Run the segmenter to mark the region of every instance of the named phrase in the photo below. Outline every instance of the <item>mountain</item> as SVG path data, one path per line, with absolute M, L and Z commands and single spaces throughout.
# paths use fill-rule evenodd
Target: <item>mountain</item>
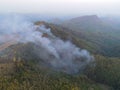
M 90 43 L 91 46 L 95 47 L 97 51 L 95 51 L 95 53 L 99 53 L 98 52 L 102 54 L 103 55 L 107 56 L 111 56 L 115 57 L 118 56 L 118 57 L 120 56 L 119 51 L 120 53 L 120 49 L 118 47 L 120 44 L 119 39 L 120 41 L 119 33 L 120 35 L 120 31 L 116 30 L 116 28 L 112 27 L 113 26 L 107 23 L 102 19 L 95 15 L 91 15 L 89 16 L 85 16 L 74 18 L 64 22 L 60 25 L 66 28 L 70 28 L 67 30 L 69 30 L 73 33 L 78 37 Z M 114 48 L 118 48 L 117 50 Z M 113 52 L 112 54 L 110 53 Z
M 95 83 L 92 83 L 92 79 L 91 81 L 83 76 L 73 76 L 66 73 L 57 71 L 51 67 L 49 63 L 54 57 L 51 51 L 50 56 L 49 55 L 46 51 L 46 49 L 41 47 L 40 45 L 33 42 L 29 42 L 21 43 L 17 41 L 6 41 L 6 39 L 2 39 L 7 42 L 5 42 L 0 45 L 0 81 L 2 81 L 3 86 L 0 86 L 0 89 L 7 90 L 6 88 L 8 88 L 8 90 L 12 89 L 11 88 L 15 90 L 22 89 L 24 88 L 24 90 L 30 89 L 35 90 L 36 88 L 40 90 L 46 89 L 47 90 L 54 90 L 58 89 L 65 90 L 74 89 L 87 88 L 86 85 L 90 85 L 88 88 L 92 88 L 91 86 L 94 85 L 93 88 L 99 88 L 99 89 L 104 88 L 109 88 L 106 86 L 101 86 L 101 84 L 95 85 Z M 45 22 L 37 22 L 34 24 L 39 25 L 44 25 L 48 28 L 52 28 L 52 32 L 56 33 L 56 37 L 58 35 L 62 38 L 63 35 L 59 34 L 59 32 L 65 34 L 64 32 L 63 32 L 56 28 L 58 27 L 52 25 Z M 84 79 L 85 83 L 86 81 L 85 85 L 81 79 L 80 82 L 84 84 L 84 85 L 79 85 L 79 82 L 75 81 L 78 79 L 76 78 Z M 49 60 L 48 58 L 45 62 L 40 54 L 44 55 L 47 57 L 49 57 Z M 42 38 L 50 36 L 47 33 Z M 7 83 L 5 82 L 9 82 L 9 86 Z M 77 85 L 73 85 L 76 83 L 77 83 Z M 37 31 L 40 31 L 38 28 Z M 53 58 L 50 58 L 51 56 Z M 74 80 L 74 82 L 71 81 Z M 15 84 L 16 82 L 17 84 L 17 85 Z M 71 86 L 72 84 L 72 88 Z M 32 89 L 31 87 L 32 85 Z M 67 38 L 66 39 L 67 41 Z M 4 76 L 6 77 L 3 77 Z
M 87 90 L 111 90 L 114 88 L 119 90 L 120 86 L 119 82 L 120 76 L 120 62 L 119 58 L 111 58 L 107 56 L 102 56 L 103 53 L 99 53 L 99 51 L 102 51 L 101 45 L 105 44 L 100 42 L 96 44 L 96 41 L 92 42 L 94 40 L 99 36 L 92 34 L 91 33 L 91 38 L 92 36 L 96 37 L 91 41 L 88 40 L 90 35 L 79 31 L 79 33 L 68 28 L 62 26 L 49 23 L 42 21 L 38 21 L 33 24 L 37 27 L 34 31 L 36 32 L 29 33 L 26 35 L 32 34 L 32 36 L 35 36 L 35 39 L 30 37 L 30 40 L 25 38 L 26 37 L 22 38 L 23 41 L 16 40 L 16 42 L 6 42 L 2 45 L 1 43 L 0 47 L 6 46 L 0 50 L 0 63 L 1 69 L 0 67 L 1 72 L 6 71 L 5 73 L 0 73 L 0 81 L 1 81 L 3 85 L 1 86 L 0 84 L 0 89 L 4 90 L 16 90 L 20 89 L 25 90 L 29 89 L 34 90 Z M 67 70 L 70 69 L 69 71 L 74 71 L 74 68 L 77 69 L 82 63 L 86 61 L 87 57 L 85 58 L 83 56 L 87 54 L 90 59 L 87 61 L 91 60 L 91 57 L 88 52 L 87 52 L 82 49 L 85 49 L 91 53 L 94 57 L 95 59 L 84 68 L 82 72 L 72 73 L 67 73 Z M 56 66 L 52 67 L 50 66 L 53 66 L 49 63 L 52 61 L 54 66 L 54 64 L 55 56 L 51 50 L 56 50 L 51 47 L 54 46 L 59 48 L 58 49 L 60 54 L 61 59 L 65 60 L 66 61 L 62 62 L 62 66 L 67 65 L 67 68 L 63 67 L 57 68 L 61 65 L 60 59 L 57 59 L 58 62 Z M 80 58 L 80 63 L 79 61 L 79 57 L 77 56 L 78 52 L 75 52 L 77 48 L 80 48 L 80 50 L 83 50 L 81 55 L 83 54 L 82 58 Z M 74 56 L 75 60 L 71 62 L 71 58 L 69 58 L 74 51 Z M 100 22 L 96 16 L 92 16 L 95 20 L 96 22 Z M 39 41 L 40 39 L 42 43 L 36 43 L 36 41 Z M 52 43 L 49 44 L 49 40 L 53 41 L 53 45 Z M 22 37 L 23 37 L 25 33 L 30 32 L 28 31 L 23 33 Z M 62 40 L 62 43 L 56 42 L 55 41 L 57 40 L 61 42 Z M 69 40 L 72 44 L 72 45 L 68 42 Z M 75 62 L 75 66 L 73 65 L 74 61 Z M 42 26 L 41 28 L 38 26 Z M 42 33 L 37 33 L 40 32 Z M 62 45 L 64 44 L 65 46 Z M 68 51 L 70 52 L 65 52 Z M 72 64 L 72 69 L 71 67 Z
M 120 18 L 116 16 L 112 17 L 106 17 L 102 18 L 104 21 L 105 22 L 112 26 L 114 28 L 116 28 L 116 30 L 119 30 L 120 26 L 119 27 L 120 19 Z
M 77 18 L 74 18 L 68 21 L 68 22 L 70 22 L 71 24 L 73 23 L 80 26 L 79 26 L 81 29 L 86 29 L 88 26 L 89 28 L 97 28 L 98 25 L 102 25 L 102 21 L 99 18 L 98 16 L 95 15 L 91 15 L 91 16 L 82 16 L 82 17 L 77 17 Z M 66 22 L 65 22 L 66 23 Z M 63 24 L 64 24 L 64 23 Z M 66 24 L 65 24 L 66 25 Z M 94 26 L 94 27 L 93 27 Z
M 63 22 L 62 25 L 71 29 L 75 28 L 73 29 L 77 31 L 78 31 L 82 30 L 80 31 L 91 31 L 89 32 L 94 31 L 101 33 L 103 32 L 104 33 L 109 33 L 111 36 L 110 32 L 111 33 L 115 34 L 116 32 L 114 31 L 118 30 L 111 25 L 112 23 L 114 21 L 110 21 L 110 18 L 108 22 L 106 19 L 100 18 L 96 15 L 86 15 L 88 16 L 83 16 L 75 18 L 73 18 L 69 20 Z M 111 24 L 109 23 L 111 22 Z M 117 24 L 117 21 L 116 22 Z M 115 32 L 112 32 L 113 31 Z

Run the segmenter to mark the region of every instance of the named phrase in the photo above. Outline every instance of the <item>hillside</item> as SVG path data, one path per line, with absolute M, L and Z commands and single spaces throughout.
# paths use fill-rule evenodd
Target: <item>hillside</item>
M 49 38 L 54 41 L 55 38 L 55 40 L 59 38 L 64 41 L 60 44 L 61 47 L 63 42 L 65 45 L 69 45 L 65 43 L 65 42 L 69 41 L 68 40 L 74 44 L 79 48 L 88 50 L 93 55 L 95 59 L 94 58 L 95 61 L 85 65 L 85 68 L 80 69 L 80 71 L 76 73 L 68 73 L 75 70 L 73 68 L 77 69 L 78 67 L 75 67 L 74 68 L 74 63 L 71 69 L 71 64 L 66 63 L 67 67 L 66 69 L 64 66 L 60 67 L 61 63 L 57 63 L 57 66 L 53 66 L 50 61 L 56 60 L 54 56 L 53 52 L 49 53 L 50 51 L 46 52 L 46 48 L 40 47 L 41 43 L 37 43 L 37 44 L 30 40 L 30 41 L 28 42 L 24 41 L 15 43 L 9 44 L 9 42 L 5 43 L 0 46 L 6 45 L 6 47 L 0 51 L 0 72 L 1 70 L 0 76 L 0 80 L 1 84 L 0 85 L 0 89 L 5 90 L 16 90 L 20 89 L 25 90 L 29 89 L 34 90 L 113 90 L 113 87 L 115 90 L 119 90 L 120 82 L 119 84 L 120 78 L 120 73 L 117 72 L 119 72 L 120 60 L 119 58 L 111 58 L 105 57 L 101 55 L 95 55 L 101 53 L 97 53 L 96 48 L 95 46 L 94 48 L 94 43 L 90 42 L 84 38 L 80 38 L 85 36 L 81 32 L 80 37 L 70 29 L 62 27 L 61 26 L 39 21 L 40 22 L 35 22 L 35 25 L 39 26 L 44 25 L 47 29 L 42 28 L 38 28 L 34 31 L 41 32 L 43 32 L 42 39 L 47 40 L 44 38 Z M 80 61 L 85 62 L 87 58 L 83 57 L 82 58 L 78 58 L 81 60 Z M 70 48 L 63 47 L 62 51 L 66 50 L 67 52 Z M 59 54 L 62 56 L 60 57 L 64 57 L 64 55 L 67 55 L 66 52 L 62 54 Z M 79 63 L 79 67 L 81 65 L 77 59 L 74 61 L 78 63 Z M 67 60 L 66 62 L 72 59 L 68 59 L 68 58 L 70 56 L 66 56 Z M 49 28 L 53 34 L 52 36 L 50 32 L 49 34 Z M 24 38 L 25 40 L 29 40 L 29 39 Z M 46 43 L 43 45 L 47 45 L 47 41 Z M 74 46 L 70 44 L 70 47 Z M 98 47 L 97 45 L 98 49 L 99 51 L 99 45 Z M 44 30 L 40 30 L 40 29 L 44 29 Z M 75 63 L 76 66 L 78 65 Z
M 5 90 L 16 90 L 20 89 L 25 90 L 29 89 L 34 90 L 47 90 L 68 90 L 81 90 L 79 89 L 86 90 L 90 89 L 97 90 L 111 90 L 111 87 L 101 84 L 90 79 L 84 74 L 77 74 L 71 75 L 64 72 L 60 72 L 55 70 L 49 66 L 48 66 L 44 63 L 42 59 L 38 58 L 37 57 L 35 53 L 33 51 L 34 44 L 30 43 L 26 44 L 18 44 L 11 46 L 8 48 L 6 48 L 6 49 L 3 55 L 7 55 L 5 57 L 1 58 L 0 59 L 1 61 L 3 60 L 7 62 L 1 62 L 0 63 L 0 80 L 1 84 L 0 85 L 0 89 Z M 10 57 L 9 58 L 10 54 L 14 54 L 13 57 Z M 6 60 L 8 58 L 10 59 Z
M 120 31 L 117 30 L 107 23 L 105 22 L 101 19 L 95 15 L 91 15 L 93 16 L 86 16 L 70 19 L 72 20 L 66 21 L 62 24 L 60 25 L 67 28 L 70 28 L 67 30 L 70 30 L 73 34 L 79 38 L 80 38 L 86 42 L 86 41 L 89 42 L 89 45 L 94 47 L 95 49 L 95 51 L 93 52 L 101 54 L 105 56 L 114 57 L 119 57 L 120 55 L 120 50 L 118 46 L 120 45 L 120 40 L 119 35 Z M 111 53 L 112 52 L 114 53 Z
M 71 31 L 73 30 L 65 28 L 64 28 L 60 26 L 51 24 L 49 24 L 48 27 L 51 28 L 51 29 L 54 34 L 55 35 L 63 39 L 64 40 L 70 40 L 79 47 L 82 48 L 84 48 L 90 51 L 94 54 L 95 58 L 96 67 L 93 68 L 93 65 L 91 69 L 89 68 L 91 67 L 87 68 L 87 72 L 84 73 L 88 73 L 90 70 L 90 73 L 86 75 L 89 75 L 87 76 L 93 79 L 93 77 L 95 81 L 96 81 L 110 85 L 114 85 L 112 86 L 119 90 L 118 87 L 119 89 L 119 83 L 120 77 L 119 72 L 120 72 L 118 68 L 119 68 L 120 62 L 120 58 L 113 58 L 112 54 L 117 54 L 113 51 L 114 52 L 109 51 L 110 53 L 111 54 L 107 54 L 111 57 L 105 56 L 107 55 L 103 56 L 102 57 L 101 53 L 99 53 L 98 49 L 96 53 L 93 51 L 97 49 L 93 46 L 94 44 L 94 42 L 90 43 L 83 38 L 80 37 L 76 35 L 77 34 Z M 111 41 L 113 44 L 111 46 L 109 45 L 111 43 L 106 42 L 108 43 L 107 47 L 109 47 L 107 48 L 113 47 L 115 38 L 111 39 L 110 37 L 109 40 L 107 36 L 106 35 L 107 40 Z M 98 43 L 101 44 L 96 47 L 100 48 L 100 45 L 104 45 L 104 44 L 100 42 Z M 118 55 L 119 53 L 120 55 L 120 53 L 116 51 Z M 100 50 L 104 50 L 102 49 L 104 48 L 100 49 Z M 81 32 L 80 35 L 82 36 Z M 115 40 L 118 42 L 120 41 Z M 113 48 L 114 50 L 116 49 L 114 48 Z M 117 42 L 116 44 L 118 45 Z M 98 54 L 100 55 L 95 55 Z M 110 75 L 109 77 L 107 76 Z M 106 50 L 106 47 L 105 48 Z M 118 48 L 117 49 L 118 51 Z M 118 83 L 115 83 L 116 82 Z

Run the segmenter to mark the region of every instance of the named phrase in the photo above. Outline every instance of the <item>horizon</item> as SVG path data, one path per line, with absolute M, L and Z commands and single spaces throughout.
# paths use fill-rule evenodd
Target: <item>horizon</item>
M 0 1 L 0 12 L 1 14 L 10 13 L 14 13 L 31 14 L 39 14 L 47 16 L 77 16 L 90 15 L 107 16 L 119 16 L 120 14 L 119 12 L 120 10 L 119 6 L 120 2 L 120 1 L 116 0 L 105 0 L 107 1 L 101 0 L 80 0 L 82 1 L 76 0 L 56 0 L 58 1 L 54 0 L 50 0 L 52 1 L 47 0 L 41 1 L 43 0 L 24 0 L 26 1 L 22 0 L 20 1 L 14 0 L 8 1 L 10 0 L 3 0 L 5 1 Z

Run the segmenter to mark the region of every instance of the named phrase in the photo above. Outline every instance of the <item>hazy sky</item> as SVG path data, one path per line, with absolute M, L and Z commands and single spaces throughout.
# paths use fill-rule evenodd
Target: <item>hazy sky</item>
M 87 14 L 91 14 L 108 15 L 120 15 L 120 0 L 0 0 L 0 13 L 7 13 L 12 12 L 16 13 L 14 12 L 21 13 L 37 13 L 46 14 L 63 15 L 72 15 Z

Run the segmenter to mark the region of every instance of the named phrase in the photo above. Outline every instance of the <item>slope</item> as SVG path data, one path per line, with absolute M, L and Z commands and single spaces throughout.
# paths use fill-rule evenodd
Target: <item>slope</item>
M 115 57 L 119 57 L 120 55 L 120 50 L 118 46 L 120 45 L 120 40 L 119 35 L 120 31 L 117 30 L 110 25 L 106 23 L 101 19 L 95 15 L 91 15 L 93 16 L 86 16 L 70 19 L 72 20 L 66 21 L 62 24 L 60 25 L 67 28 L 70 28 L 67 30 L 70 30 L 73 34 L 79 38 L 80 38 L 86 42 L 86 41 L 89 42 L 90 45 L 96 48 L 95 53 L 99 53 L 105 56 Z

